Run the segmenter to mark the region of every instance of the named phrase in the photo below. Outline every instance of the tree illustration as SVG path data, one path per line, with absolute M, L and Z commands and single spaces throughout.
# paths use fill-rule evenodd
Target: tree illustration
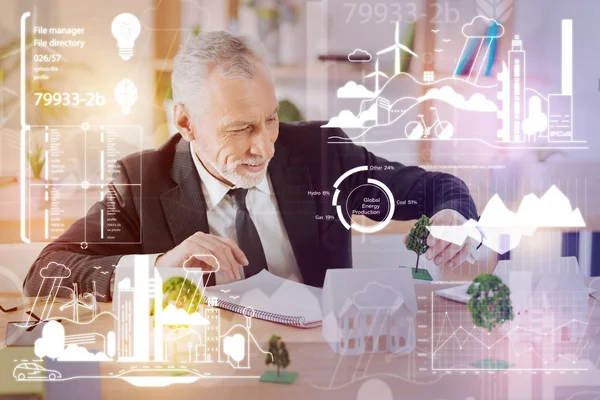
M 281 368 L 286 368 L 290 363 L 289 353 L 288 352 L 285 343 L 281 339 L 281 337 L 274 334 L 271 337 L 268 343 L 268 347 L 266 357 L 266 365 L 274 364 L 277 368 L 277 374 L 279 377 Z
M 475 278 L 467 290 L 467 294 L 472 295 L 468 303 L 468 309 L 471 313 L 474 325 L 487 329 L 490 333 L 496 326 L 503 324 L 506 320 L 512 320 L 514 316 L 510 298 L 510 289 L 504 284 L 500 278 L 494 275 L 486 273 L 482 273 Z
M 425 253 L 429 247 L 427 244 L 427 239 L 429 232 L 426 227 L 429 226 L 429 219 L 426 215 L 422 215 L 411 230 L 408 237 L 407 242 L 407 249 L 413 251 L 417 254 L 417 258 L 416 263 L 415 272 L 418 272 L 419 260 L 421 255 Z

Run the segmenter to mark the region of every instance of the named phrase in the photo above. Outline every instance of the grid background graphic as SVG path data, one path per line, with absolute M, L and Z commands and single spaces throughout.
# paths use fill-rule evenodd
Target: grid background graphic
M 589 319 L 588 294 L 579 292 L 549 292 L 535 294 L 519 292 L 511 295 L 514 317 L 513 321 L 508 321 L 489 332 L 473 325 L 472 318 L 465 304 L 446 300 L 437 296 L 432 296 L 432 370 L 495 370 L 508 368 L 512 370 L 587 370 L 589 357 L 588 342 L 588 323 Z M 498 363 L 484 363 L 485 360 L 494 360 Z
M 27 133 L 25 144 L 28 155 L 34 152 L 37 145 L 44 144 L 48 149 L 43 157 L 46 161 L 42 173 L 42 180 L 38 181 L 28 179 L 21 182 L 25 187 L 26 198 L 21 200 L 25 203 L 25 213 L 23 222 L 30 233 L 32 216 L 45 213 L 46 227 L 45 237 L 30 237 L 34 241 L 57 239 L 69 226 L 64 222 L 74 215 L 87 218 L 86 214 L 93 204 L 109 195 L 109 186 L 115 174 L 120 172 L 116 169 L 116 161 L 131 153 L 142 151 L 143 130 L 139 125 L 101 126 L 83 124 L 68 126 L 33 126 Z M 84 234 L 79 242 L 73 243 L 101 244 L 107 242 L 115 244 L 116 240 L 111 240 L 108 225 L 111 216 L 108 211 L 106 215 L 101 216 L 102 232 L 90 237 L 101 236 L 101 241 L 89 240 L 87 230 L 88 224 L 86 219 Z M 140 176 L 129 177 L 130 181 L 129 186 L 142 187 L 141 176 L 142 167 L 140 158 Z M 141 243 L 141 238 L 135 242 Z

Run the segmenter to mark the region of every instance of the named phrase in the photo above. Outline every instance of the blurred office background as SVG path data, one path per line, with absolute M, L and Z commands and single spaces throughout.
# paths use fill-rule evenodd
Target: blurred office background
M 399 19 L 401 42 L 409 44 L 417 55 L 405 65 L 406 71 L 422 80 L 428 71 L 437 79 L 453 76 L 465 42 L 461 28 L 479 14 L 497 18 L 505 28 L 505 35 L 497 41 L 498 50 L 489 76 L 481 78 L 480 85 L 495 86 L 516 34 L 526 50 L 528 86 L 545 95 L 561 92 L 561 20 L 573 19 L 573 136 L 579 141 L 587 141 L 588 150 L 519 149 L 498 148 L 474 141 L 402 141 L 380 144 L 358 138 L 357 142 L 387 159 L 459 175 L 471 189 L 480 213 L 494 194 L 498 194 L 510 209 L 516 210 L 525 194 L 534 193 L 539 197 L 555 184 L 584 215 L 586 229 L 544 229 L 525 239 L 509 256 L 527 258 L 577 255 L 586 274 L 600 273 L 600 251 L 593 231 L 600 230 L 600 152 L 600 136 L 596 132 L 600 123 L 600 50 L 596 26 L 600 3 L 594 0 L 554 1 L 550 7 L 546 0 L 503 0 L 492 11 L 484 0 L 380 0 L 376 2 L 351 0 L 254 0 L 124 0 L 0 0 L 0 47 L 7 52 L 0 55 L 2 88 L 0 118 L 0 245 L 3 264 L 22 278 L 40 245 L 21 245 L 18 192 L 20 135 L 18 70 L 8 70 L 18 55 L 8 47 L 19 38 L 19 19 L 28 10 L 37 25 L 86 28 L 84 50 L 65 49 L 60 52 L 73 61 L 54 91 L 98 91 L 104 93 L 110 102 L 99 111 L 78 108 L 43 116 L 30 109 L 29 119 L 56 125 L 77 125 L 84 121 L 100 125 L 136 124 L 142 126 L 142 148 L 154 148 L 174 133 L 170 123 L 170 74 L 178 47 L 200 31 L 229 30 L 261 37 L 269 52 L 279 100 L 285 101 L 285 119 L 327 120 L 355 106 L 357 102 L 336 98 L 337 89 L 350 80 L 372 88 L 373 79 L 364 77 L 374 71 L 374 63 L 350 63 L 345 57 L 359 47 L 373 54 L 393 43 L 395 23 Z M 389 248 L 390 236 L 406 233 L 411 223 L 393 223 L 378 235 L 356 235 L 356 263 L 387 264 L 402 251 Z M 111 20 L 122 11 L 137 15 L 143 27 L 135 45 L 135 55 L 128 63 L 120 62 L 115 49 L 115 41 L 109 29 Z M 502 123 L 494 113 L 470 119 L 457 112 L 443 115 L 453 123 L 458 136 L 462 131 L 483 139 L 496 138 Z M 115 83 L 124 76 L 136 81 L 138 101 L 126 117 L 112 98 Z M 406 79 L 396 87 L 398 96 L 423 97 L 426 89 Z M 498 255 L 484 249 L 480 268 L 493 268 Z M 392 57 L 382 56 L 380 70 L 390 77 L 394 73 Z M 85 212 L 74 206 L 65 210 L 65 219 L 72 222 Z M 413 111 L 431 121 L 433 117 L 429 103 Z M 27 226 L 33 230 L 41 228 L 39 215 L 33 212 Z M 480 165 L 484 168 L 460 168 L 465 165 Z M 360 131 L 348 129 L 348 135 L 355 136 Z

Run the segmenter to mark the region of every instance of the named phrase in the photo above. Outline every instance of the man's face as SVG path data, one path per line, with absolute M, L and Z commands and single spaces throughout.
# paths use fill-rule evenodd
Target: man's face
M 211 174 L 228 184 L 243 188 L 250 188 L 256 186 L 266 177 L 268 163 L 274 154 L 274 144 L 279 134 L 278 107 L 273 84 L 265 66 L 257 63 L 254 78 L 248 79 L 228 78 L 221 76 L 218 71 L 213 71 L 208 75 L 205 96 L 207 101 L 204 115 L 194 125 L 195 133 L 194 148 L 201 161 Z

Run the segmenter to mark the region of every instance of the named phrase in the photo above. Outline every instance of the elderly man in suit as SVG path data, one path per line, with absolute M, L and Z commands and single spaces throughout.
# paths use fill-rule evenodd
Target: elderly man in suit
M 115 268 L 133 264 L 134 254 L 147 254 L 155 267 L 195 267 L 218 272 L 207 275 L 209 285 L 247 278 L 266 268 L 274 274 L 315 286 L 322 286 L 327 268 L 351 268 L 351 233 L 340 221 L 316 216 L 337 215 L 330 196 L 313 196 L 315 192 L 332 191 L 334 183 L 346 172 L 361 166 L 368 166 L 367 170 L 351 174 L 338 186 L 350 210 L 362 208 L 354 204 L 366 198 L 378 202 L 382 193 L 377 187 L 362 184 L 373 178 L 386 185 L 397 200 L 413 200 L 405 205 L 396 207 L 392 217 L 397 220 L 415 220 L 423 214 L 430 216 L 433 224 L 458 225 L 478 215 L 465 183 L 455 177 L 387 161 L 354 144 L 328 145 L 327 138 L 333 132 L 314 122 L 294 124 L 279 123 L 274 85 L 261 43 L 225 32 L 208 32 L 195 37 L 181 49 L 175 60 L 172 82 L 175 103 L 174 116 L 179 132 L 159 148 L 131 155 L 118 161 L 108 195 L 89 210 L 87 217 L 76 222 L 57 240 L 46 247 L 32 266 L 24 283 L 25 295 L 49 294 L 50 286 L 41 279 L 40 270 L 63 264 L 71 273 L 63 279 L 62 286 L 77 285 L 81 291 L 91 291 L 93 282 L 106 301 L 112 298 Z M 469 238 L 462 246 L 437 240 L 430 236 L 426 257 L 439 265 L 453 269 L 465 261 L 474 262 L 476 243 Z M 111 236 L 101 236 L 100 215 L 110 215 Z M 361 185 L 361 197 L 347 195 Z M 386 216 L 376 212 L 372 219 L 381 220 Z M 84 231 L 90 245 L 81 244 Z M 339 129 L 334 135 L 345 136 Z

